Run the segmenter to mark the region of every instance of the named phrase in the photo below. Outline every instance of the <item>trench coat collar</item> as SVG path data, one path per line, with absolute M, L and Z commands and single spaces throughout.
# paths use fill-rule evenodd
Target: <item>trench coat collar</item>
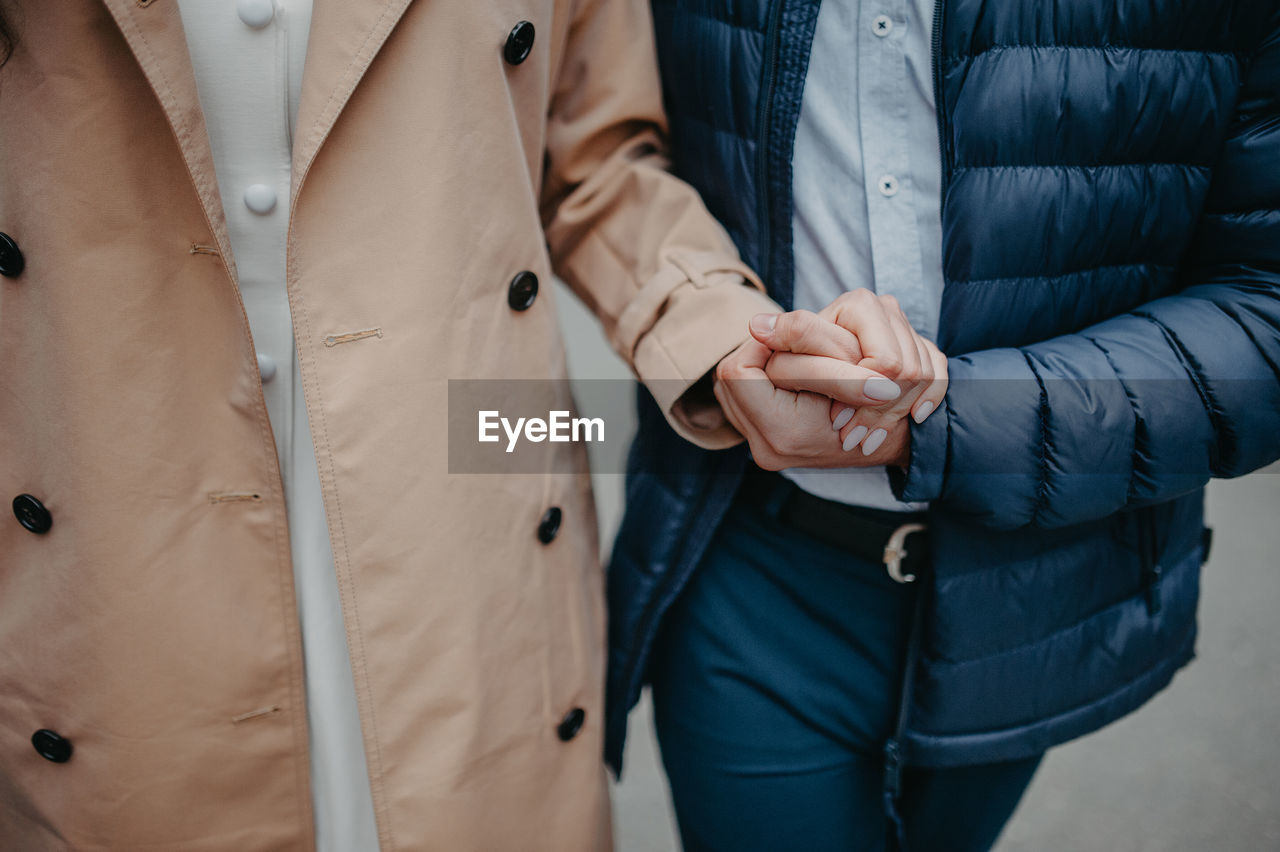
M 213 237 L 231 275 L 236 275 L 223 208 L 218 191 L 208 134 L 199 100 L 195 77 L 176 0 L 103 0 L 157 97 L 179 145 L 190 176 L 197 192 Z
M 235 274 L 225 216 L 218 191 L 210 145 L 177 0 L 102 0 L 112 15 L 158 99 L 180 147 L 215 240 L 231 272 Z M 292 200 L 296 199 L 302 180 L 350 96 L 411 0 L 314 0 L 292 158 Z

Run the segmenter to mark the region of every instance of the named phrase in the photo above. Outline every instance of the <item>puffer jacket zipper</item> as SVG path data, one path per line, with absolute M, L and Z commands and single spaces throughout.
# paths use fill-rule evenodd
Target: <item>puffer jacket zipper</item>
M 914 690 L 915 671 L 923 648 L 924 621 L 927 607 L 927 589 L 932 573 L 924 573 L 916 580 L 916 600 L 912 608 L 911 623 L 902 676 L 899 703 L 894 732 L 885 745 L 884 759 L 883 798 L 886 815 L 893 830 L 898 849 L 905 849 L 905 828 L 898 805 L 904 765 L 903 742 L 909 722 Z M 948 162 L 945 125 L 945 106 L 943 101 L 941 55 L 945 0 L 935 0 L 931 53 L 936 114 L 939 140 L 939 152 L 942 159 L 942 198 L 944 207 L 948 175 Z
M 767 27 L 764 63 L 764 85 L 757 117 L 756 138 L 757 142 L 756 183 L 758 206 L 758 269 L 760 274 L 767 277 L 770 273 L 771 247 L 769 172 L 768 164 L 770 151 L 769 129 L 778 74 L 782 13 L 786 0 L 775 0 L 770 11 L 770 19 Z
M 949 179 L 949 159 L 947 146 L 946 118 L 943 100 L 943 74 L 942 59 L 944 0 L 935 0 L 931 52 L 935 109 L 939 147 L 939 153 L 942 162 L 941 179 L 940 206 L 945 208 L 945 200 Z

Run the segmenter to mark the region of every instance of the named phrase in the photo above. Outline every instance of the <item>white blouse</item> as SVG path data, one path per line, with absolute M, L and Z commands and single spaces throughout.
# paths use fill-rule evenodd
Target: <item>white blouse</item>
M 178 0 L 208 132 L 240 288 L 255 343 L 268 410 L 278 450 L 288 512 L 296 590 L 304 650 L 312 784 L 318 850 L 324 852 L 372 852 L 378 848 L 374 811 L 338 588 L 294 342 L 285 278 L 293 136 L 311 16 L 311 0 Z

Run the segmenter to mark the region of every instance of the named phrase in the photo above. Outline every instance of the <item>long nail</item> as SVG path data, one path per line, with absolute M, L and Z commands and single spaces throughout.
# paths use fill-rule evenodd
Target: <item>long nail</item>
M 773 331 L 776 326 L 777 318 L 777 314 L 758 314 L 751 319 L 750 324 L 752 330 L 759 334 L 768 334 Z
M 920 405 L 913 415 L 913 418 L 917 424 L 922 424 L 935 409 L 935 404 L 929 400 Z
M 896 399 L 901 393 L 899 386 L 887 378 L 879 376 L 873 376 L 864 382 L 864 394 L 871 399 L 886 401 Z
M 887 431 L 884 429 L 876 429 L 870 433 L 863 445 L 862 451 L 865 456 L 869 456 L 875 453 L 881 446 L 887 437 Z
M 858 445 L 867 434 L 868 430 L 866 426 L 860 425 L 850 431 L 842 443 L 842 447 L 845 452 L 851 451 L 854 447 Z
M 837 432 L 841 429 L 851 420 L 855 413 L 853 408 L 846 407 L 836 417 L 832 424 L 832 429 Z

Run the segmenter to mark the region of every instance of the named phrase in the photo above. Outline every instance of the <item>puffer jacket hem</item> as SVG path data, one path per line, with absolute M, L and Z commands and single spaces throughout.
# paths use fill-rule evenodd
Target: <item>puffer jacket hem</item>
M 984 763 L 994 763 L 1019 760 L 1043 753 L 1052 747 L 1095 731 L 1135 711 L 1168 685 L 1178 671 L 1193 659 L 1197 631 L 1194 622 L 1175 652 L 1165 657 L 1158 664 L 1114 691 L 1089 703 L 1033 723 L 996 730 L 962 734 L 931 734 L 908 730 L 904 738 L 905 759 L 909 765 L 928 768 L 942 768 Z

